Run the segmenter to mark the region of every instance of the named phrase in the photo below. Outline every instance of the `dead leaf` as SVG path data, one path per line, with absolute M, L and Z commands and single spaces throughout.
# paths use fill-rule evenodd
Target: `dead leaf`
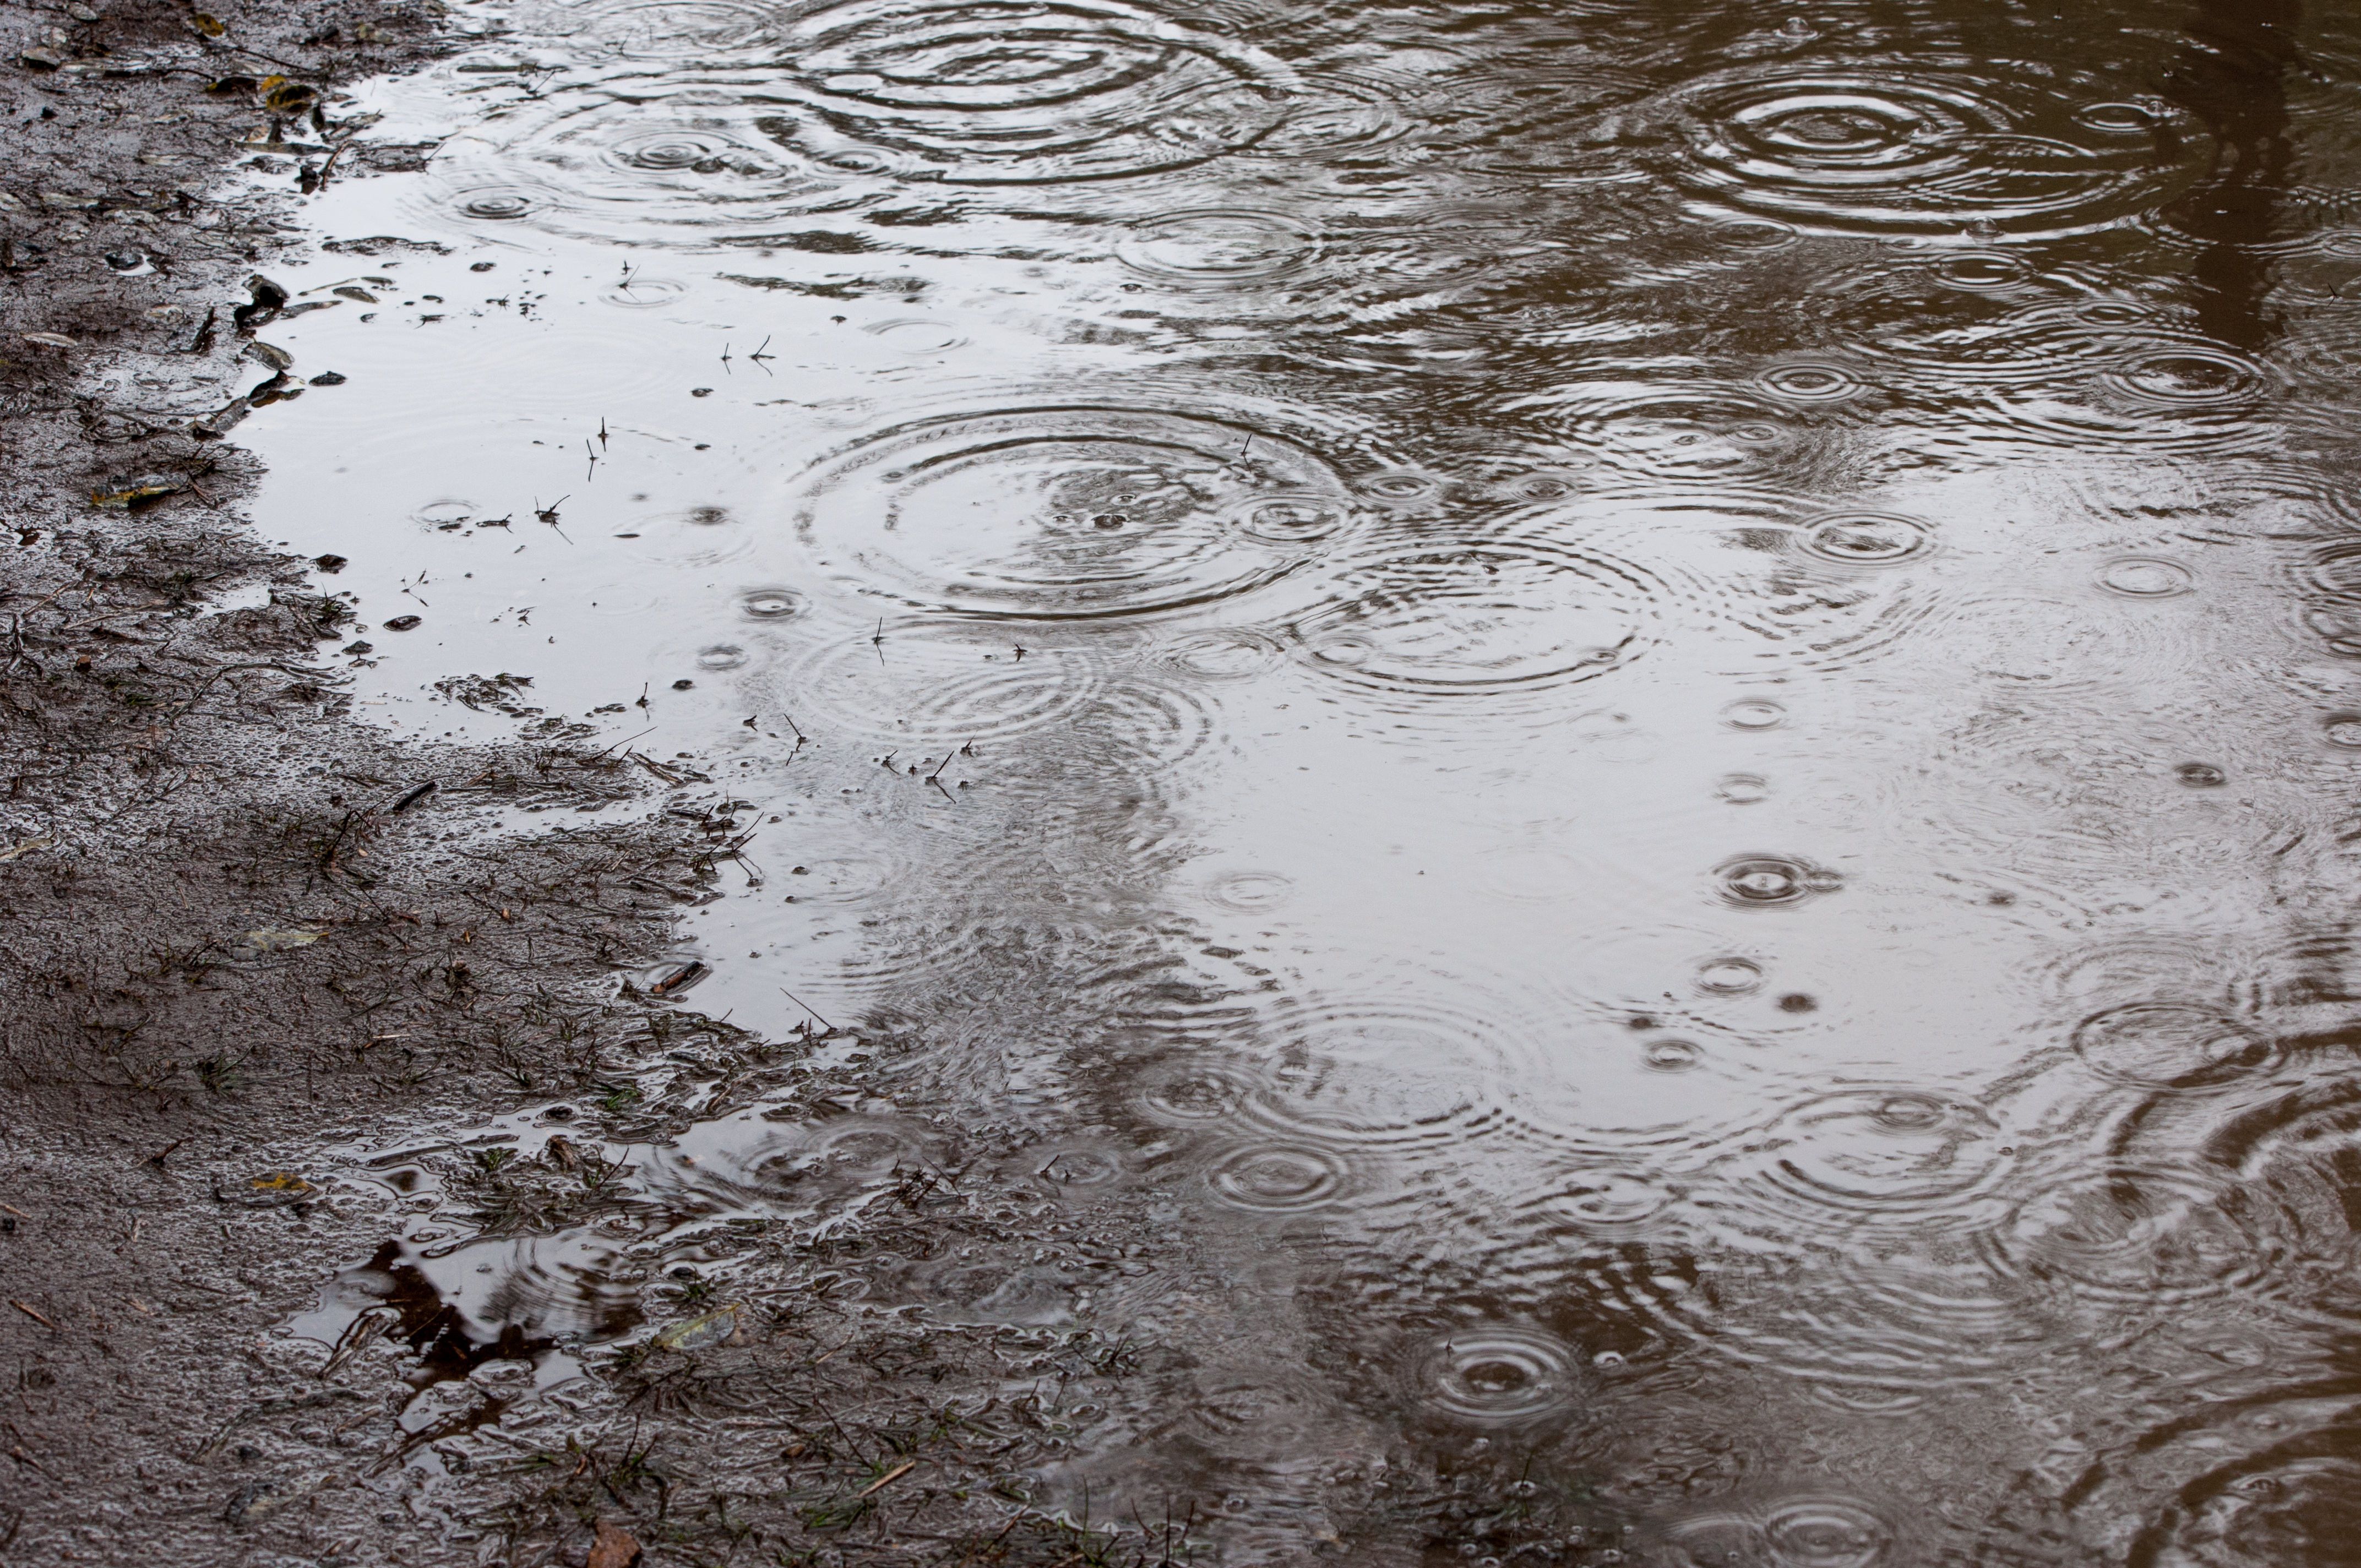
M 317 89 L 305 84 L 283 82 L 279 84 L 267 86 L 263 98 L 265 106 L 275 113 L 291 116 L 299 115 L 309 109 L 318 100 Z
M 642 1563 L 642 1549 L 634 1536 L 611 1521 L 602 1519 L 597 1523 L 595 1539 L 585 1561 L 584 1568 L 636 1568 Z
M 740 1330 L 740 1306 L 733 1304 L 670 1326 L 655 1335 L 653 1343 L 658 1348 L 673 1351 L 689 1351 L 725 1342 L 734 1337 Z
M 60 348 L 72 348 L 78 345 L 76 340 L 60 334 L 43 332 L 27 332 L 20 335 L 27 342 Z
M 245 944 L 257 951 L 270 952 L 288 950 L 310 945 L 319 940 L 324 933 L 316 930 L 264 927 L 244 933 Z
M 227 32 L 225 25 L 213 16 L 203 13 L 193 13 L 185 20 L 192 28 L 202 35 L 210 38 L 222 38 Z
M 134 485 L 118 490 L 92 492 L 91 502 L 100 508 L 134 510 L 142 510 L 170 497 L 186 492 L 190 488 L 185 483 L 166 481 Z

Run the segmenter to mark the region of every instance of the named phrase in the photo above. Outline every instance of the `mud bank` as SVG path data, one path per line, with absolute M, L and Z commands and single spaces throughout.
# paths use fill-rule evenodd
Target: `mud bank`
M 435 5 L 249 5 L 218 13 L 104 2 L 0 13 L 8 154 L 0 176 L 0 986 L 4 986 L 0 1333 L 12 1387 L 0 1489 L 0 1553 L 10 1561 L 207 1563 L 1164 1563 L 1191 1557 L 1235 1496 L 1235 1432 L 1307 1497 L 1281 1551 L 1337 1552 L 1356 1534 L 1406 1560 L 1458 1544 L 1611 1550 L 1616 1533 L 1479 1442 L 1453 1480 L 1390 1438 L 1342 1456 L 1294 1453 L 1279 1371 L 1202 1440 L 1185 1348 L 1128 1327 L 1123 1294 L 1143 1277 L 1188 1282 L 1159 1299 L 1199 1343 L 1286 1339 L 1252 1304 L 1273 1263 L 1177 1238 L 1152 1185 L 1097 1196 L 1104 1145 L 1057 1141 L 1038 1118 L 956 1124 L 896 1063 L 926 1053 L 926 1025 L 818 1020 L 775 1042 L 703 1015 L 684 994 L 697 974 L 664 956 L 679 910 L 709 900 L 759 826 L 688 757 L 659 762 L 533 707 L 530 681 L 487 672 L 444 695 L 517 719 L 520 739 L 492 745 L 403 741 L 358 718 L 331 654 L 359 660 L 406 628 L 338 590 L 336 558 L 298 559 L 252 532 L 241 509 L 263 477 L 235 427 L 273 401 L 341 395 L 333 366 L 291 365 L 270 329 L 301 312 L 283 247 L 323 186 L 417 167 L 431 148 L 376 142 L 336 84 L 438 56 L 464 28 Z M 1063 1475 L 1081 1431 L 1117 1429 L 1180 1460 L 1159 1510 L 1093 1518 L 1089 1474 Z M 697 1136 L 738 1124 L 766 1131 L 698 1167 Z

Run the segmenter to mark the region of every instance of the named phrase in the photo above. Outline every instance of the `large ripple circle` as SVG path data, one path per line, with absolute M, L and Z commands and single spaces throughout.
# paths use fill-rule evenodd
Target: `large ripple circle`
M 432 167 L 427 195 L 441 210 L 473 222 L 521 223 L 556 232 L 636 243 L 697 241 L 715 235 L 760 233 L 837 194 L 847 173 L 790 157 L 765 133 L 774 101 L 723 76 L 678 71 L 660 76 L 622 78 L 554 91 L 492 115 L 472 132 L 448 141 Z
M 1540 691 L 1601 676 L 1633 662 L 1659 640 L 1667 589 L 1650 572 L 1617 557 L 1537 539 L 1489 542 L 1393 554 L 1339 574 L 1330 602 L 1296 621 L 1293 632 L 1317 669 L 1358 686 L 1384 694 L 1395 703 L 1419 706 Z
M 1517 1425 L 1546 1420 L 1571 1410 L 1580 1393 L 1571 1349 L 1550 1335 L 1515 1325 L 1489 1325 L 1454 1332 L 1427 1345 L 1415 1363 L 1414 1389 L 1420 1402 L 1449 1417 L 1481 1425 Z
M 890 431 L 819 466 L 803 480 L 794 512 L 798 536 L 821 567 L 860 590 L 926 609 L 1011 620 L 1086 620 L 1171 610 L 1230 598 L 1285 577 L 1351 522 L 1344 484 L 1314 455 L 1264 432 L 1159 411 L 1046 407 L 931 421 Z
M 820 159 L 853 149 L 878 149 L 903 160 L 909 173 L 958 184 L 1046 183 L 1138 174 L 1198 162 L 1251 145 L 1281 123 L 1290 73 L 1262 53 L 1141 8 L 1105 0 L 948 4 L 941 0 L 851 0 L 813 11 L 785 29 L 786 89 L 804 112 L 778 120 L 775 131 L 791 148 Z
M 2163 165 L 2147 139 L 2132 145 L 2075 121 L 2071 95 L 2033 78 L 1981 80 L 1895 72 L 1743 68 L 1704 79 L 1673 93 L 1669 105 L 1680 151 L 1668 173 L 1695 192 L 1737 207 L 1814 227 L 1905 233 L 1955 233 L 1974 225 L 2031 234 L 2070 232 L 2111 225 L 2156 204 L 2177 164 Z M 2183 162 L 2204 138 L 2182 137 Z

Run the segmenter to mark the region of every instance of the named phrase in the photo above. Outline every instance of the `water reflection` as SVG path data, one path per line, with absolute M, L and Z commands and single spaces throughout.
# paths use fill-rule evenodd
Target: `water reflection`
M 357 235 L 414 229 L 459 248 L 401 260 L 400 306 L 311 313 L 281 334 L 381 399 L 281 407 L 263 431 L 280 533 L 349 556 L 369 615 L 427 574 L 434 630 L 356 674 L 390 701 L 467 670 L 530 670 L 551 710 L 658 729 L 752 813 L 763 873 L 689 917 L 704 1007 L 785 1031 L 810 1008 L 860 1034 L 900 1104 L 694 1103 L 615 1159 L 631 1223 L 541 1242 L 466 1231 L 517 1287 L 465 1332 L 634 1341 L 665 1267 L 710 1266 L 731 1225 L 825 1226 L 892 1202 L 969 1121 L 1024 1135 L 991 1179 L 1062 1217 L 1153 1201 L 1142 1273 L 1101 1288 L 1048 1258 L 928 1255 L 879 1265 L 862 1287 L 946 1321 L 1162 1335 L 1191 1369 L 1174 1408 L 1108 1412 L 1044 1496 L 1202 1494 L 1223 1561 L 1301 1562 L 1309 1539 L 1373 1554 L 1512 1552 L 1507 1513 L 1542 1496 L 1593 1510 L 1539 1542 L 1564 1561 L 1785 1564 L 2344 1562 L 2361 1134 L 2352 1081 L 2355 681 L 2352 244 L 2348 21 L 2281 5 L 2002 16 L 1932 1 L 1773 16 L 1736 6 L 1396 11 L 867 0 L 779 11 L 699 5 L 561 9 L 517 22 L 567 77 L 529 94 L 441 75 L 374 90 L 395 122 L 458 131 L 426 176 L 332 193 L 322 220 Z M 1494 1496 L 1496 1515 L 1377 1498 L 1387 1464 Z M 313 499 L 360 490 L 407 530 L 398 553 L 341 530 Z M 565 539 L 491 520 L 566 494 Z M 385 1307 L 383 1258 L 346 1307 Z
M 2301 0 L 2267 0 L 2255 5 L 2208 3 L 2198 7 L 2186 24 L 2187 42 L 2161 78 L 2164 94 L 2202 120 L 2222 146 L 2216 172 L 2170 209 L 2171 216 L 2202 247 L 2193 264 L 2198 323 L 2207 336 L 2246 350 L 2260 349 L 2276 328 L 2266 309 L 2271 248 L 2292 162 L 2286 78 L 2299 65 L 2298 35 L 2303 21 Z

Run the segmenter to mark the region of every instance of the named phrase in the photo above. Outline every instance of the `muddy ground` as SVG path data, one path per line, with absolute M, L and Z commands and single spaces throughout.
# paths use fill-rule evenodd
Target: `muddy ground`
M 330 559 L 290 559 L 247 529 L 239 506 L 262 478 L 234 426 L 276 397 L 339 395 L 274 360 L 275 258 L 310 190 L 417 162 L 341 117 L 335 83 L 433 56 L 452 27 L 435 4 L 253 4 L 208 14 L 138 0 L 0 8 L 6 160 L 0 170 L 0 972 L 6 1098 L 0 1102 L 0 1342 L 9 1388 L 0 1424 L 0 1559 L 21 1563 L 1153 1563 L 1223 1556 L 1208 1532 L 1238 1474 L 1191 1464 L 1188 1345 L 1049 1310 L 942 1321 L 880 1287 L 950 1259 L 1020 1257 L 1057 1288 L 1177 1279 L 1200 1344 L 1239 1334 L 1223 1282 L 1250 1266 L 1214 1239 L 1176 1236 L 1148 1192 L 1082 1202 L 1039 1159 L 1040 1126 L 952 1124 L 886 1066 L 919 1042 L 849 1021 L 770 1042 L 701 1015 L 653 971 L 675 912 L 709 895 L 746 827 L 690 761 L 658 764 L 528 709 L 529 693 L 488 683 L 460 695 L 525 717 L 518 743 L 436 749 L 358 722 L 325 656 L 401 630 L 356 621 Z M 1384 1561 L 1611 1560 L 1614 1523 L 1582 1515 L 1579 1486 L 1535 1486 L 1531 1459 L 1373 1434 L 1363 1453 L 1286 1456 L 1292 1486 L 1322 1499 L 1278 1554 Z M 798 1224 L 730 1222 L 704 1248 L 725 1287 L 630 1245 L 659 1207 L 600 1147 L 661 1147 L 670 1130 L 757 1102 L 812 1119 L 899 1117 L 894 1179 Z M 599 1284 L 646 1321 L 619 1352 L 483 1332 L 391 1251 L 392 1205 L 325 1172 L 336 1146 L 382 1146 L 418 1128 L 418 1167 L 490 1237 L 607 1235 Z M 1082 1447 L 1161 1456 L 1125 1518 L 1105 1519 L 1038 1488 Z M 336 1347 L 287 1330 L 334 1279 L 369 1302 Z M 485 825 L 632 800 L 631 823 L 522 835 Z M 224 203 L 215 178 L 231 160 L 253 161 L 278 192 Z M 507 1118 L 504 1141 L 425 1134 Z

